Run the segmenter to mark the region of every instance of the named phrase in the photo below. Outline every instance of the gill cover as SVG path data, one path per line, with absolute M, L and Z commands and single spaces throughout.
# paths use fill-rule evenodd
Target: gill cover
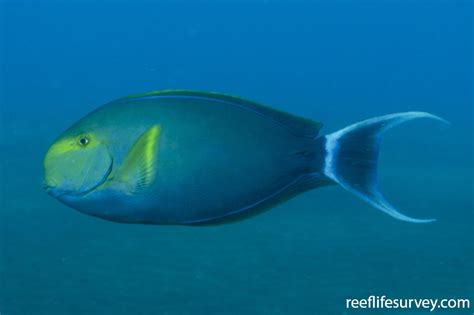
M 45 184 L 50 187 L 53 187 L 61 193 L 83 194 L 89 192 L 102 184 L 107 178 L 111 171 L 113 162 L 106 145 L 100 143 L 96 137 L 92 135 L 87 135 L 87 144 L 81 144 L 82 136 L 76 137 L 69 137 L 60 139 L 51 146 L 46 155 L 44 160 Z

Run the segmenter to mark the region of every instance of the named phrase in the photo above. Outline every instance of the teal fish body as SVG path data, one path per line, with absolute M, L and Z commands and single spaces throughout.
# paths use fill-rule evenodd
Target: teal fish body
M 379 209 L 399 219 L 414 222 L 429 221 L 406 217 L 386 202 L 376 187 L 376 165 L 378 150 L 378 135 L 393 125 L 419 117 L 439 118 L 430 114 L 417 112 L 388 115 L 367 120 L 326 136 L 318 136 L 321 124 L 242 99 L 221 94 L 189 91 L 160 91 L 125 97 L 104 105 L 80 120 L 61 135 L 52 145 L 45 156 L 45 186 L 48 192 L 62 202 L 84 213 L 113 221 L 129 223 L 198 225 L 223 223 L 237 220 L 257 214 L 304 191 L 326 185 L 337 184 L 357 195 Z

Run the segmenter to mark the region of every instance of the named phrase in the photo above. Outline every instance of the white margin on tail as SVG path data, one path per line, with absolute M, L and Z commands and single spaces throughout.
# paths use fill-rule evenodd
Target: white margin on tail
M 424 112 L 405 112 L 392 114 L 371 118 L 344 128 L 340 130 L 325 136 L 326 141 L 325 146 L 325 154 L 324 174 L 344 188 L 370 204 L 376 208 L 399 220 L 417 223 L 424 223 L 436 221 L 436 219 L 420 219 L 412 218 L 401 213 L 388 203 L 380 192 L 376 189 L 372 192 L 373 196 L 369 196 L 356 189 L 337 174 L 334 161 L 339 149 L 339 145 L 338 140 L 345 135 L 361 128 L 374 124 L 387 122 L 379 130 L 378 135 L 395 126 L 404 122 L 420 118 L 431 118 L 449 124 L 449 122 L 435 115 Z

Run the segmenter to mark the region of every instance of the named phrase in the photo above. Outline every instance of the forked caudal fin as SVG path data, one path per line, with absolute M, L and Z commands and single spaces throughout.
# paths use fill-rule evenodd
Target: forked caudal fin
M 325 136 L 325 149 L 324 174 L 347 190 L 353 193 L 376 208 L 400 220 L 417 223 L 423 223 L 435 221 L 435 219 L 418 219 L 409 217 L 396 210 L 393 206 L 389 204 L 381 193 L 378 186 L 377 171 L 377 166 L 381 134 L 385 131 L 397 125 L 410 120 L 421 118 L 429 118 L 448 123 L 441 118 L 431 114 L 423 112 L 407 112 L 393 114 L 372 118 L 349 126 L 332 134 Z

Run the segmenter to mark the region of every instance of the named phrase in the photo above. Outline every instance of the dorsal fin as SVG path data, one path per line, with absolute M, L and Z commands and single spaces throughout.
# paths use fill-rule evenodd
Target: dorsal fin
M 127 185 L 132 193 L 140 191 L 148 187 L 153 183 L 156 173 L 157 153 L 161 128 L 159 125 L 154 125 L 142 134 L 133 145 L 127 154 L 124 160 L 117 176 L 117 180 Z
M 175 97 L 178 98 L 191 98 L 207 100 L 218 102 L 241 107 L 269 118 L 283 125 L 292 133 L 298 136 L 315 138 L 317 136 L 322 126 L 321 123 L 297 116 L 251 101 L 238 97 L 219 93 L 184 90 L 165 90 L 161 91 L 154 91 L 128 96 L 119 100 L 143 100 Z

